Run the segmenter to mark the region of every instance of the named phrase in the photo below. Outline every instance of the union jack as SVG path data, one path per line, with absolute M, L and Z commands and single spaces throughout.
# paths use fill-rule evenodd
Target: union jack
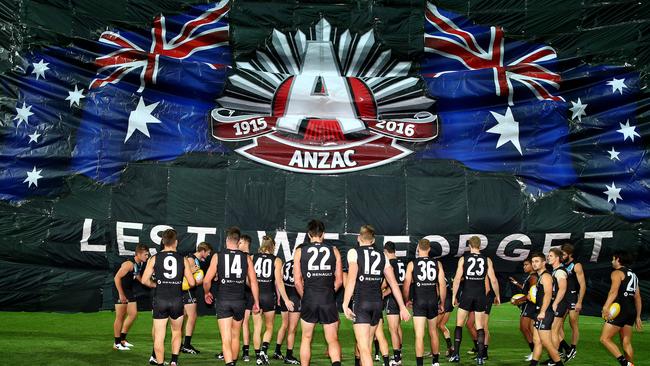
M 525 86 L 540 100 L 563 100 L 563 98 L 554 95 L 547 89 L 547 85 L 559 89 L 560 76 L 537 63 L 555 59 L 557 55 L 554 49 L 548 46 L 534 45 L 534 49 L 516 57 L 514 60 L 504 65 L 504 58 L 505 54 L 503 29 L 499 27 L 489 27 L 490 39 L 487 49 L 483 48 L 473 33 L 461 28 L 452 20 L 441 14 L 435 5 L 428 3 L 425 15 L 426 19 L 438 32 L 424 33 L 424 44 L 425 52 L 435 53 L 460 62 L 468 70 L 493 69 L 496 96 L 507 96 L 509 105 L 513 105 L 513 98 L 514 92 L 512 82 L 517 81 Z M 459 70 L 442 70 L 432 75 L 434 77 Z
M 223 0 L 207 10 L 200 15 L 182 24 L 181 31 L 175 36 L 168 40 L 169 36 L 165 22 L 165 18 L 162 14 L 154 18 L 151 34 L 151 42 L 148 50 L 137 45 L 134 36 L 130 37 L 124 34 L 108 31 L 101 34 L 99 42 L 119 49 L 106 55 L 96 58 L 95 63 L 98 68 L 97 76 L 90 84 L 90 89 L 117 83 L 127 74 L 140 69 L 140 86 L 137 92 L 142 92 L 146 85 L 155 84 L 159 69 L 159 61 L 161 56 L 179 60 L 188 59 L 194 61 L 206 61 L 202 57 L 190 58 L 197 52 L 216 48 L 228 44 L 228 38 L 229 26 L 218 22 L 229 12 L 229 0 Z M 206 62 L 205 63 L 214 68 L 217 66 Z

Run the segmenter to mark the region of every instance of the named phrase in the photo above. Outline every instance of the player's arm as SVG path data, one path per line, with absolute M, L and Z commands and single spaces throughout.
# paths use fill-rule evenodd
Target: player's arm
M 542 275 L 541 282 L 542 280 L 542 284 L 544 291 L 544 297 L 542 300 L 542 304 L 538 316 L 538 320 L 543 320 L 547 310 L 551 303 L 552 293 L 552 276 L 548 275 Z
M 441 312 L 444 312 L 444 306 L 447 294 L 445 275 L 444 269 L 440 261 L 439 260 L 437 264 L 439 269 L 438 276 L 438 286 L 440 303 L 439 307 L 440 307 Z
M 186 257 L 185 260 L 185 266 L 189 268 L 193 276 L 200 269 L 192 259 Z M 195 286 L 201 286 L 203 282 L 203 278 L 200 278 L 198 281 L 195 277 Z
M 407 302 L 409 301 L 410 297 L 410 289 L 412 282 L 412 276 L 414 265 L 412 261 L 407 265 L 402 291 L 403 298 Z
M 500 304 L 500 293 L 499 284 L 495 274 L 493 263 L 491 259 L 487 257 L 488 271 L 488 277 L 493 290 L 495 294 L 495 304 Z
M 580 288 L 576 305 L 575 306 L 575 311 L 580 312 L 582 308 L 582 304 L 584 297 L 586 293 L 586 283 L 584 271 L 582 265 L 579 263 L 575 265 L 574 269 L 578 283 L 579 283 Z
M 336 259 L 334 285 L 334 292 L 338 291 L 343 284 L 343 276 L 342 265 L 341 256 L 339 251 L 337 247 L 333 247 L 333 251 Z
M 384 268 L 384 278 L 392 292 L 397 303 L 400 309 L 400 315 L 403 321 L 407 321 L 410 319 L 410 315 L 406 307 L 405 302 L 399 290 L 399 285 L 395 276 L 393 268 L 386 257 L 386 264 Z
M 642 308 L 642 299 L 640 293 L 640 289 L 637 285 L 637 287 L 634 298 L 636 311 L 636 316 L 635 325 L 637 330 L 640 331 L 642 330 L 642 322 L 641 318 Z
M 142 284 L 148 287 L 152 288 L 156 287 L 155 283 L 151 280 L 152 275 L 153 275 L 155 260 L 155 256 L 154 255 L 147 263 L 146 267 L 142 276 Z
M 259 312 L 259 285 L 257 279 L 257 275 L 255 271 L 253 262 L 251 256 L 246 256 L 248 264 L 248 271 L 247 276 L 250 286 L 253 298 L 254 299 L 253 310 L 254 314 Z
M 123 290 L 121 281 L 123 277 L 125 277 L 133 268 L 133 263 L 130 261 L 126 261 L 122 263 L 122 264 L 114 277 L 114 283 L 118 293 L 120 303 L 125 304 L 129 301 L 128 300 L 125 295 Z
M 195 287 L 196 285 L 196 281 L 193 276 L 192 266 L 193 265 L 189 263 L 189 259 L 188 258 L 184 258 L 184 276 L 187 281 L 189 286 L 191 287 Z
M 452 290 L 452 302 L 454 306 L 458 305 L 457 297 L 461 279 L 462 278 L 464 263 L 464 257 L 460 257 L 458 263 L 456 273 L 454 277 L 453 285 Z
M 217 275 L 218 254 L 213 255 L 206 274 L 205 275 L 203 281 L 204 297 L 204 301 L 208 304 L 212 304 L 213 296 L 210 289 L 212 282 L 216 279 Z
M 521 290 L 524 288 L 524 284 L 523 283 L 519 283 L 514 277 L 510 276 L 509 278 L 510 282 Z
M 304 294 L 304 285 L 301 268 L 301 248 L 297 248 L 294 253 L 294 282 L 296 290 L 302 298 Z
M 621 271 L 615 270 L 610 274 L 611 284 L 610 289 L 605 303 L 602 309 L 602 315 L 608 320 L 609 309 L 616 299 L 621 283 L 624 279 L 624 275 Z
M 382 283 L 382 297 L 385 297 L 393 293 L 386 279 L 386 275 L 385 278 L 383 282 Z M 393 273 L 393 278 L 394 276 L 394 271 Z M 401 296 L 401 291 L 400 294 Z M 392 269 L 392 266 L 391 267 Z
M 279 294 L 278 298 L 282 298 L 286 306 L 289 311 L 293 311 L 294 305 L 292 301 L 288 297 L 284 284 L 282 271 L 283 267 L 283 261 L 279 258 L 275 258 L 275 268 L 274 273 L 276 288 L 277 293 Z
M 553 307 L 552 307 L 554 311 L 556 310 L 558 305 L 564 298 L 566 293 L 567 285 L 567 277 L 566 272 L 562 271 L 558 271 L 556 277 L 558 285 L 558 291 L 554 302 L 553 303 Z
M 344 287 L 344 297 L 342 306 L 346 317 L 351 320 L 354 320 L 355 315 L 349 307 L 350 302 L 354 292 L 358 270 L 357 258 L 358 254 L 356 250 L 353 248 L 348 250 L 347 254 L 348 268 L 347 282 Z

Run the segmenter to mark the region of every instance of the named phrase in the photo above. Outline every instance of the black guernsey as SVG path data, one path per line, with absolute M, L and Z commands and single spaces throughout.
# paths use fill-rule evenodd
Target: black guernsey
M 133 287 L 135 282 L 136 282 L 136 278 L 139 274 L 141 265 L 137 264 L 134 259 L 130 258 L 126 261 L 132 262 L 133 266 L 133 270 L 127 272 L 125 276 L 121 278 L 121 284 L 122 288 L 125 293 L 133 291 Z
M 384 269 L 386 265 L 386 259 L 384 254 L 371 246 L 361 246 L 356 249 L 358 270 L 354 293 L 354 303 L 367 302 L 373 302 L 382 303 L 382 285 L 384 278 Z
M 259 293 L 262 294 L 275 293 L 275 261 L 276 257 L 272 254 L 262 253 L 253 254 L 253 262 L 259 286 Z
M 577 278 L 575 271 L 575 267 L 577 263 L 574 259 L 572 261 L 564 264 L 564 267 L 568 275 L 567 282 L 567 294 L 572 294 L 577 293 L 580 289 L 580 285 Z
M 327 243 L 311 243 L 307 244 L 303 244 L 301 251 L 301 270 L 304 283 L 304 292 L 303 301 L 323 304 L 324 303 L 335 301 L 334 283 L 335 279 L 336 263 L 336 259 L 333 247 Z
M 185 264 L 183 256 L 177 252 L 167 251 L 161 251 L 155 255 L 154 272 L 156 284 L 154 296 L 155 299 L 171 301 L 181 298 L 182 292 L 182 283 L 184 275 Z
M 486 290 L 485 279 L 487 274 L 488 264 L 487 257 L 482 254 L 469 253 L 465 255 L 463 269 L 463 292 L 479 295 L 486 295 Z
M 413 278 L 413 299 L 414 303 L 437 303 L 438 299 L 438 287 L 438 274 L 439 270 L 438 265 L 438 260 L 426 257 L 422 257 L 420 258 L 416 258 L 413 262 L 413 270 L 412 274 Z
M 636 309 L 634 300 L 636 292 L 638 288 L 638 277 L 632 271 L 632 270 L 625 267 L 622 267 L 616 270 L 622 271 L 625 276 L 619 287 L 616 302 L 618 302 L 621 308 L 621 311 L 626 310 L 632 309 Z
M 240 250 L 225 249 L 218 253 L 217 278 L 217 297 L 219 301 L 245 301 L 246 279 L 248 271 L 248 255 Z
M 563 266 L 559 266 L 558 268 L 554 269 L 552 273 L 553 277 L 553 294 L 552 298 L 554 301 L 557 297 L 559 290 L 559 284 L 555 275 L 558 272 L 563 272 L 567 273 L 567 277 L 568 279 L 568 274 L 566 270 Z M 564 296 L 560 303 L 562 303 L 566 302 L 567 296 L 569 292 L 567 287 L 567 289 L 565 292 Z
M 535 296 L 536 298 L 536 310 L 539 312 L 543 303 L 544 296 L 545 292 L 544 291 L 544 287 L 542 283 L 542 279 L 545 274 L 551 275 L 553 282 L 552 288 L 555 287 L 555 282 L 557 281 L 553 277 L 549 271 L 544 271 L 543 273 L 538 275 L 538 281 L 536 285 L 537 291 Z M 549 302 L 548 310 L 552 308 L 552 299 L 550 304 Z

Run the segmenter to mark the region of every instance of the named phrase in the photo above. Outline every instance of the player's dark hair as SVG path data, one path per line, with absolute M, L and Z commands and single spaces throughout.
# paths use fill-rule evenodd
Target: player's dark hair
M 252 242 L 252 238 L 249 235 L 245 234 L 244 234 L 240 236 L 240 240 L 248 243 L 249 244 L 253 243 Z
M 552 248 L 548 251 L 550 252 L 557 256 L 561 260 L 563 257 L 563 252 L 560 248 L 554 247 L 555 248 Z
M 533 258 L 539 258 L 543 260 L 541 261 L 546 261 L 546 256 L 541 252 L 534 252 L 530 257 L 531 263 Z
M 574 245 L 573 245 L 569 243 L 566 243 L 561 246 L 561 250 L 569 256 L 573 256 L 575 249 Z
M 138 254 L 139 254 L 146 251 L 148 252 L 149 249 L 147 245 L 143 244 L 137 244 L 136 248 L 135 249 L 135 253 Z
M 389 241 L 384 244 L 384 250 L 385 250 L 389 253 L 394 254 L 396 250 L 395 245 L 395 243 L 391 241 Z
M 527 262 L 532 263 L 532 258 L 533 257 L 530 256 L 526 257 L 523 261 L 523 262 Z
M 618 250 L 613 253 L 613 257 L 618 259 L 619 263 L 623 266 L 628 266 L 632 264 L 633 262 L 633 256 L 630 252 L 626 251 Z
M 163 231 L 161 239 L 161 244 L 165 247 L 173 245 L 174 243 L 177 239 L 177 232 L 173 229 L 167 229 Z
M 197 247 L 197 251 L 199 252 L 204 251 L 208 251 L 212 252 L 213 250 L 212 246 L 209 243 L 205 242 L 201 242 Z
M 231 227 L 229 227 L 226 231 L 226 239 L 228 240 L 235 241 L 239 241 L 241 236 L 241 232 L 239 228 L 235 226 Z
M 325 228 L 324 223 L 318 220 L 312 219 L 308 224 L 308 234 L 312 237 L 318 237 L 320 236 L 325 232 Z

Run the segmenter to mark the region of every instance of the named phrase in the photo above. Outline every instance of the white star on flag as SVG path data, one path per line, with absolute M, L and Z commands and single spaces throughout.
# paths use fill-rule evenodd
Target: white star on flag
M 515 121 L 510 107 L 508 107 L 504 116 L 491 111 L 490 112 L 497 122 L 497 124 L 485 132 L 499 134 L 499 138 L 496 147 L 497 149 L 508 142 L 512 143 L 521 155 L 523 155 L 519 140 L 519 123 Z
M 20 108 L 16 107 L 17 114 L 15 118 L 14 116 L 14 120 L 18 120 L 18 125 L 16 126 L 20 126 L 23 122 L 28 123 L 28 118 L 34 114 L 31 110 L 32 106 L 26 106 L 25 102 L 23 102 L 23 106 Z
M 149 123 L 162 123 L 159 119 L 155 117 L 151 114 L 157 106 L 159 102 L 154 103 L 146 106 L 143 99 L 141 95 L 138 104 L 135 110 L 130 113 L 128 124 L 128 128 L 124 142 L 125 144 L 135 131 L 138 130 L 148 137 L 150 138 L 150 136 L 147 125 Z
M 572 107 L 568 109 L 572 112 L 572 115 L 571 120 L 575 120 L 577 118 L 581 123 L 581 118 L 582 116 L 586 116 L 586 111 L 585 111 L 588 104 L 582 104 L 581 100 L 582 99 L 578 98 L 577 102 L 575 102 L 571 101 Z
M 625 125 L 619 122 L 621 129 L 620 129 L 616 131 L 622 134 L 625 142 L 629 137 L 632 141 L 634 141 L 634 137 L 640 137 L 640 134 L 635 131 L 636 126 L 630 126 L 629 121 L 630 120 L 627 120 Z
M 49 63 L 45 63 L 43 59 L 42 59 L 37 63 L 32 63 L 34 68 L 32 71 L 32 74 L 36 74 L 36 78 L 38 81 L 39 77 L 43 77 L 45 80 L 45 71 L 49 70 L 48 66 L 46 66 L 50 64 Z
M 612 93 L 615 93 L 617 90 L 622 96 L 623 92 L 623 89 L 628 87 L 625 83 L 625 79 L 618 79 L 614 78 L 606 83 L 610 86 L 612 87 Z
M 616 187 L 614 182 L 613 181 L 611 186 L 605 185 L 607 189 L 607 190 L 603 192 L 607 195 L 607 202 L 614 201 L 614 204 L 617 204 L 618 199 L 622 200 L 622 198 L 620 194 L 621 188 Z
M 38 187 L 38 179 L 42 178 L 43 177 L 39 174 L 42 172 L 42 169 L 37 171 L 35 166 L 34 166 L 32 171 L 27 171 L 27 178 L 22 182 L 24 183 L 28 183 L 28 188 L 32 186 L 32 184 Z
M 34 131 L 34 133 L 30 135 L 28 135 L 30 140 L 29 141 L 30 145 L 33 142 L 38 143 L 38 138 L 42 135 Z
M 613 146 L 609 152 L 608 150 L 608 152 L 610 156 L 610 160 L 616 160 L 620 161 L 620 160 L 619 156 L 620 152 L 617 152 Z
M 68 91 L 69 96 L 64 99 L 70 101 L 70 108 L 74 105 L 79 106 L 80 104 L 80 100 L 86 97 L 83 94 L 84 89 L 78 90 L 78 88 L 76 84 L 74 88 L 74 91 Z

